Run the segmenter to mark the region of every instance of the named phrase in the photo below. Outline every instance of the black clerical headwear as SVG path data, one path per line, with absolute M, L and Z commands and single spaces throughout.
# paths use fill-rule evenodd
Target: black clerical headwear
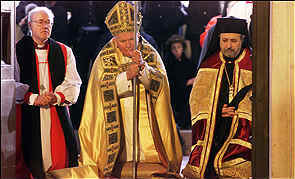
M 204 46 L 201 53 L 199 60 L 198 69 L 200 65 L 200 64 L 210 56 L 220 50 L 219 41 L 220 37 L 220 33 L 237 33 L 245 35 L 245 37 L 242 45 L 242 49 L 246 48 L 250 48 L 251 51 L 251 49 L 249 41 L 249 37 L 248 32 L 247 23 L 245 19 L 241 19 L 231 16 L 229 17 L 225 17 L 219 18 L 217 19 L 217 23 L 209 30 L 204 43 Z
M 218 17 L 215 29 L 216 28 L 218 34 L 223 33 L 237 33 L 245 35 L 248 35 L 247 23 L 245 19 L 241 19 L 230 17 L 222 17 L 224 18 L 219 18 Z

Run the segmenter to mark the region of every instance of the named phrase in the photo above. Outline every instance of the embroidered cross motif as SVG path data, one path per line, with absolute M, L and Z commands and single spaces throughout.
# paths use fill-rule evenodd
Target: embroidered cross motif
M 45 90 L 46 89 L 44 85 L 42 84 L 40 87 L 41 95 Z
M 117 142 L 118 141 L 118 137 L 117 133 L 111 133 L 113 134 L 109 134 L 109 144 L 113 144 Z
M 114 100 L 114 96 L 113 89 L 109 90 L 104 91 L 104 99 L 106 102 Z
M 160 82 L 153 79 L 152 78 L 151 85 L 150 89 L 157 92 L 160 86 Z
M 113 112 L 108 112 L 107 115 L 107 121 L 110 123 L 116 121 L 116 111 L 111 111 Z

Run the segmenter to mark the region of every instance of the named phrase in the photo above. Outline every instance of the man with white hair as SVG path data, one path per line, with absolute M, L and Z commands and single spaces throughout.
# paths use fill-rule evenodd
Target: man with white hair
M 78 165 L 77 160 L 78 156 L 77 143 L 75 137 L 68 110 L 68 106 L 76 102 L 80 91 L 81 80 L 76 69 L 76 65 L 75 58 L 71 49 L 67 46 L 50 38 L 54 17 L 52 11 L 45 7 L 36 7 L 28 13 L 28 25 L 31 32 L 31 36 L 25 36 L 17 43 L 16 48 L 17 59 L 20 69 L 20 82 L 29 85 L 29 89 L 24 96 L 24 101 L 21 108 L 21 116 L 22 148 L 25 162 L 31 173 L 34 178 L 44 178 L 47 171 L 76 166 Z

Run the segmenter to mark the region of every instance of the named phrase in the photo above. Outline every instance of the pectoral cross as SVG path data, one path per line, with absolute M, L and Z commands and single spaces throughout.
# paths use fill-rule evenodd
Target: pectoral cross
M 42 95 L 43 93 L 46 89 L 44 85 L 43 84 L 40 86 L 40 91 Z

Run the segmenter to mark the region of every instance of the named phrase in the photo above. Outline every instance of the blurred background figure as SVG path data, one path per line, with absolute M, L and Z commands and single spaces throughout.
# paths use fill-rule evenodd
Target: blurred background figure
M 55 17 L 54 19 L 54 23 L 52 29 L 52 33 L 51 38 L 52 38 L 63 43 L 70 46 L 69 39 L 70 41 L 68 22 L 67 16 L 66 1 L 20 1 L 19 5 L 16 8 L 16 23 L 20 25 L 22 27 L 22 31 L 26 36 L 28 33 L 28 29 L 26 21 L 26 17 L 28 12 L 37 6 L 44 6 L 50 9 L 53 13 Z
M 252 45 L 252 41 L 251 43 L 252 35 L 252 30 L 251 26 L 252 26 L 251 18 L 253 10 L 253 1 L 229 1 L 233 3 L 232 4 L 228 9 L 227 15 L 228 17 L 231 16 L 242 19 L 246 19 L 248 29 L 249 33 L 249 40 L 251 47 Z
M 253 9 L 253 1 L 228 1 L 232 3 L 230 7 L 231 8 L 228 8 L 227 16 L 233 16 L 237 18 L 246 19 L 248 26 L 247 26 L 249 31 L 250 21 L 251 23 L 251 17 Z
M 212 17 L 219 15 L 221 10 L 220 6 L 219 1 L 189 1 L 189 4 L 186 10 L 188 14 L 189 15 L 185 17 L 185 23 L 187 26 L 186 30 L 184 33 L 184 37 L 191 42 L 192 54 L 192 60 L 194 64 L 198 64 L 198 61 L 201 50 L 201 47 L 199 42 L 201 33 L 203 33 L 207 24 Z
M 45 7 L 49 8 L 54 13 L 55 17 L 54 23 L 52 31 L 52 35 L 51 38 L 55 39 L 67 45 L 71 45 L 70 42 L 70 38 L 69 33 L 70 31 L 68 23 L 67 5 L 67 1 L 43 1 Z
M 70 35 L 71 43 L 76 59 L 77 65 L 77 69 L 82 81 L 81 90 L 77 103 L 71 106 L 70 111 L 73 123 L 75 129 L 79 128 L 84 102 L 88 80 L 90 74 L 90 70 L 97 53 L 112 37 L 104 22 L 106 16 L 108 11 L 112 8 L 116 1 L 72 1 L 67 4 L 67 10 L 71 13 L 71 17 L 69 21 Z
M 185 14 L 183 11 L 182 5 L 180 1 L 142 1 L 142 8 L 143 20 L 142 27 L 144 31 L 152 36 L 155 40 L 159 48 L 159 52 L 162 58 L 164 54 L 165 43 L 169 37 L 173 34 L 178 34 L 179 29 L 184 22 L 184 18 Z
M 186 45 L 184 38 L 180 35 L 174 34 L 166 41 L 167 52 L 166 61 L 167 59 L 166 68 L 170 87 L 171 95 L 171 102 L 173 110 L 175 115 L 175 119 L 177 124 L 180 129 L 190 129 L 191 122 L 190 117 L 189 101 L 189 97 L 195 77 L 196 67 L 192 61 L 185 55 Z
M 28 19 L 28 13 L 37 6 L 35 3 L 30 3 L 26 5 L 24 9 L 25 9 L 25 16 L 22 18 L 20 20 L 17 24 L 20 28 L 23 34 L 25 35 L 29 35 L 28 24 L 27 17 Z

